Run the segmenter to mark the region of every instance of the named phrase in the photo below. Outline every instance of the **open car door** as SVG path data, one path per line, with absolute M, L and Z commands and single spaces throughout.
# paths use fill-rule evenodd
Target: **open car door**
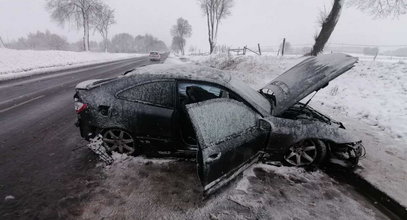
M 238 174 L 244 170 L 258 159 L 266 144 L 270 132 L 271 126 L 256 113 L 244 104 L 240 102 L 230 99 L 213 99 L 207 101 L 191 104 L 186 106 L 197 137 L 198 145 L 198 152 L 197 156 L 198 168 L 198 174 L 204 189 L 204 195 L 208 195 L 230 181 Z

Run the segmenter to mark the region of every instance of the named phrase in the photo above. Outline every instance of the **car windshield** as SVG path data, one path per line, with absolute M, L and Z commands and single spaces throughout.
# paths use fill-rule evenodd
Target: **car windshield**
M 150 55 L 158 55 L 158 52 L 150 52 Z
M 243 82 L 233 77 L 232 77 L 229 83 L 234 89 L 246 99 L 250 99 L 247 101 L 252 102 L 254 102 L 257 106 L 261 108 L 268 113 L 271 114 L 271 105 L 269 101 L 263 96 L 255 90 Z

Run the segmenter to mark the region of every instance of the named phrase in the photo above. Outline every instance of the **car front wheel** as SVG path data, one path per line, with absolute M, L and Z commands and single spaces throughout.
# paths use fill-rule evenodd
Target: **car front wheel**
M 113 128 L 115 129 L 109 129 L 104 132 L 103 133 L 103 141 L 107 150 L 110 152 L 118 152 L 118 153 L 130 155 L 138 153 L 138 147 L 136 141 L 132 136 L 131 134 L 126 131 L 119 129 Z
M 313 139 L 304 140 L 290 147 L 284 156 L 284 163 L 291 166 L 303 167 L 306 166 L 317 165 L 323 161 L 326 155 L 327 148 L 325 144 L 321 140 Z

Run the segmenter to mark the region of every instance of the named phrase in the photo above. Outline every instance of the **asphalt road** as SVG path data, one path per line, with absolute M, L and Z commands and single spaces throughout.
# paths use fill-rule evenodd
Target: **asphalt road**
M 86 144 L 80 137 L 78 128 L 74 126 L 76 116 L 73 106 L 73 97 L 75 85 L 83 80 L 113 77 L 133 68 L 140 66 L 152 64 L 148 57 L 139 57 L 130 59 L 88 66 L 33 76 L 15 80 L 0 82 L 0 219 L 48 219 L 63 218 L 62 209 L 74 214 L 80 211 L 78 207 L 82 200 L 86 199 L 87 195 L 82 193 L 84 188 L 91 188 L 98 175 L 94 175 L 96 158 L 85 148 L 80 148 Z

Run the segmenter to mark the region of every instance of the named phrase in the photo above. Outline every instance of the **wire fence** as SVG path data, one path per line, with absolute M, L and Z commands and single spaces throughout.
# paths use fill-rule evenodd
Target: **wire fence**
M 343 53 L 354 54 L 365 59 L 371 59 L 375 60 L 378 58 L 382 58 L 387 60 L 391 59 L 400 60 L 407 60 L 407 45 L 399 44 L 380 44 L 376 45 L 372 44 L 363 44 L 341 43 L 333 42 L 329 43 L 325 46 L 324 53 Z M 273 54 L 277 56 L 290 55 L 303 55 L 308 54 L 311 50 L 313 44 L 301 43 L 296 44 L 284 39 L 281 44 L 269 45 L 261 45 L 259 44 L 255 45 L 245 46 L 234 48 L 228 48 L 227 53 L 233 53 L 239 55 L 246 55 L 246 53 L 251 53 L 259 55 L 264 54 Z M 223 45 L 222 48 L 226 48 Z

